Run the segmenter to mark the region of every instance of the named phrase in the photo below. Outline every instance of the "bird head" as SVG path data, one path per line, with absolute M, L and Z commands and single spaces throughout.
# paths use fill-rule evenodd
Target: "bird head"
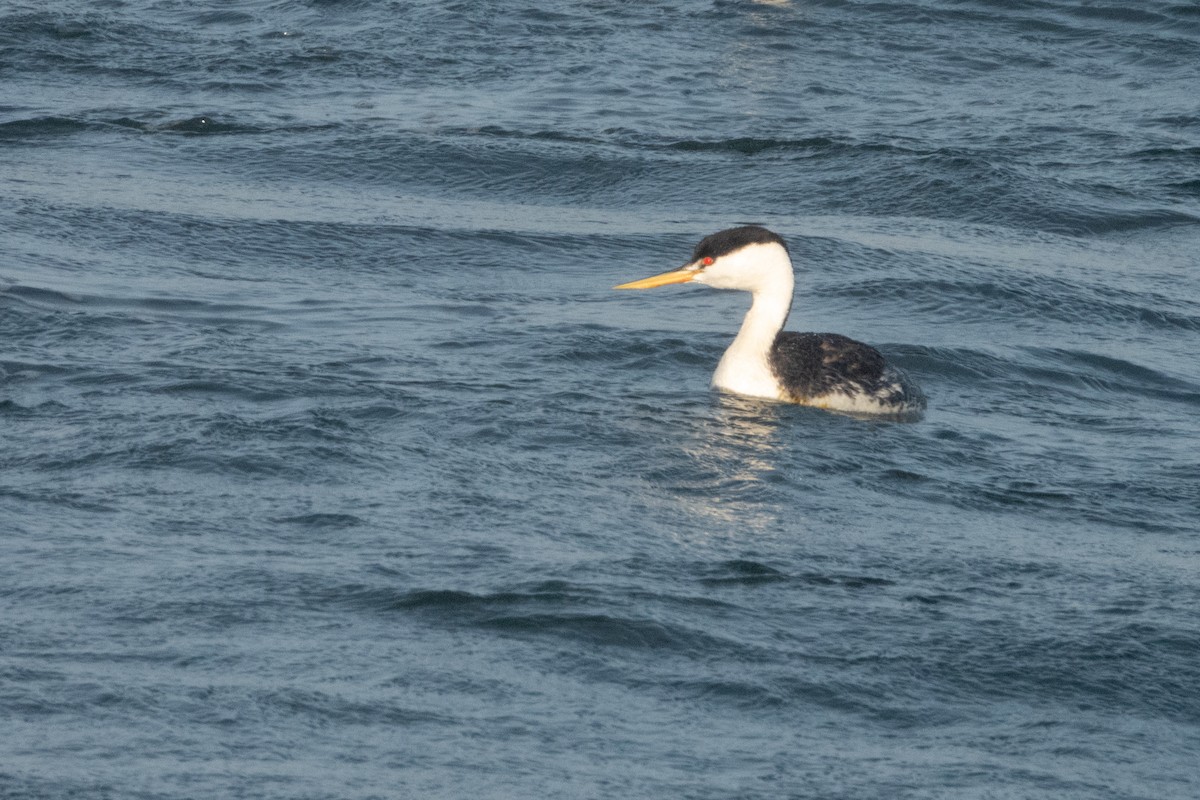
M 785 242 L 780 236 L 760 226 L 749 225 L 724 230 L 705 237 L 696 247 L 689 262 L 678 269 L 640 280 L 618 285 L 615 289 L 644 289 L 678 283 L 695 282 L 722 289 L 736 289 L 754 292 L 769 286 L 779 286 L 782 291 L 785 282 L 787 293 L 791 292 L 792 268 Z

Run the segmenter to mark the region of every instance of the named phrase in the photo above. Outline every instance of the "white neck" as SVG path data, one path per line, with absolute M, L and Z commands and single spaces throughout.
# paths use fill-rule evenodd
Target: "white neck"
M 743 288 L 752 292 L 753 302 L 736 337 L 724 354 L 714 374 L 712 382 L 715 387 L 751 396 L 781 398 L 780 387 L 769 366 L 769 355 L 776 336 L 786 322 L 791 306 L 794 282 L 791 262 L 782 248 L 772 246 L 755 254 L 752 278 L 735 287 L 729 282 L 713 280 L 710 284 L 727 288 Z

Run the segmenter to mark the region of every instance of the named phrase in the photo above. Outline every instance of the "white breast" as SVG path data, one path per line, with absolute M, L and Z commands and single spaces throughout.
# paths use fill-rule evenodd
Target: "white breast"
M 777 399 L 786 399 L 782 389 L 771 370 L 768 361 L 776 336 L 786 321 L 791 304 L 794 280 L 792 266 L 786 250 L 774 242 L 751 244 L 721 258 L 713 266 L 697 275 L 695 281 L 719 288 L 751 291 L 752 302 L 736 337 L 724 354 L 713 376 L 712 383 L 717 388 L 749 396 Z
M 740 346 L 741 342 L 735 341 L 724 354 L 712 378 L 712 385 L 716 388 L 744 395 L 780 400 L 784 398 L 780 385 L 771 371 L 767 362 L 766 352 L 759 348 Z

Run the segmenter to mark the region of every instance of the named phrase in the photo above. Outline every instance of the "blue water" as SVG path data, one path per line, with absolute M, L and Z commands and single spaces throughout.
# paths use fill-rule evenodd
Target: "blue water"
M 1081 798 L 1195 799 L 1200 793 L 1200 6 L 1161 0 L 662 2 L 377 3 L 324 0 L 10 0 L 0 6 L 0 796 L 6 798 Z M 765 224 L 788 238 L 798 272 L 792 329 L 840 332 L 874 344 L 924 388 L 930 409 L 917 423 L 874 421 L 712 393 L 708 379 L 749 301 L 699 286 L 613 293 L 612 285 L 679 266 L 701 236 L 744 221 Z

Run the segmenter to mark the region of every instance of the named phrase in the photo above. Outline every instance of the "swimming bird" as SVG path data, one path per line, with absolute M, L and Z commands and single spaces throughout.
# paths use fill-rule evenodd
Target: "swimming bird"
M 782 330 L 791 309 L 794 285 L 793 267 L 787 246 L 781 236 L 763 227 L 751 225 L 722 230 L 702 239 L 683 268 L 619 285 L 615 289 L 644 289 L 691 281 L 716 288 L 750 291 L 753 299 L 738 334 L 723 355 L 712 378 L 713 387 L 730 392 L 853 413 L 913 416 L 925 408 L 925 396 L 900 370 L 887 363 L 883 355 L 873 347 L 840 334 L 787 332 Z

